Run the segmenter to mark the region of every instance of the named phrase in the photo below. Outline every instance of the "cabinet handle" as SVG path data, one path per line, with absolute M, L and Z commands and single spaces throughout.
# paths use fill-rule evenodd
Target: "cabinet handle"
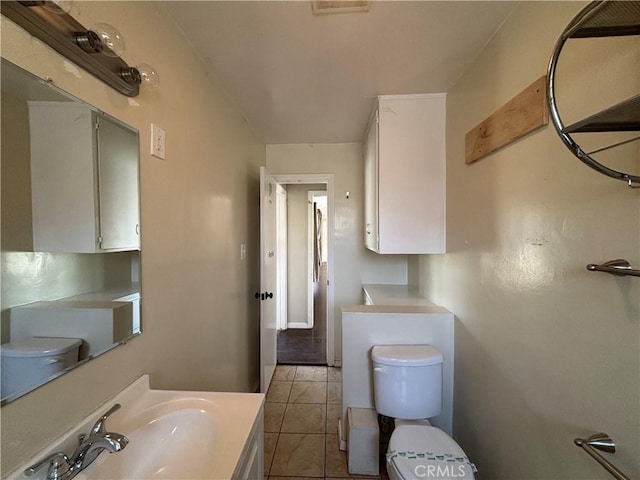
M 137 235 L 141 234 L 140 233 L 140 229 L 139 224 L 136 224 L 135 230 Z
M 367 235 L 371 235 L 371 224 L 367 224 L 366 227 L 366 233 Z

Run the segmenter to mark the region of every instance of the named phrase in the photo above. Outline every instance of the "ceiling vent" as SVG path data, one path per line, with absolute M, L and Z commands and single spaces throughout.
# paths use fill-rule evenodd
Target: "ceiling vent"
M 345 13 L 362 12 L 366 12 L 370 9 L 372 2 L 371 0 L 315 0 L 311 2 L 313 13 L 318 15 L 327 14 Z

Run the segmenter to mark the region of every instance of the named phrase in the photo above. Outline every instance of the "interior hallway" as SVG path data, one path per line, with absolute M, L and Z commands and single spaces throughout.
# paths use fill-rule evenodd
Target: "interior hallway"
M 342 478 L 352 478 L 387 479 L 386 473 L 382 467 L 380 477 L 370 477 L 350 476 L 347 467 L 347 454 L 338 449 L 338 420 L 341 414 L 342 402 L 342 385 L 341 369 L 333 367 L 278 365 L 266 397 L 264 423 L 265 431 L 265 477 L 271 480 L 319 478 L 327 479 Z
M 327 263 L 322 263 L 319 271 L 318 282 L 314 282 L 314 327 L 310 329 L 287 329 L 278 333 L 277 348 L 277 364 L 308 365 L 326 365 L 327 318 L 326 303 L 327 279 Z

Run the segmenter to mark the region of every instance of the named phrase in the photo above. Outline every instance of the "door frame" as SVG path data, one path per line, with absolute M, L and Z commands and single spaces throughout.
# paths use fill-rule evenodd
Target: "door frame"
M 332 367 L 335 363 L 335 332 L 334 283 L 334 264 L 335 260 L 334 249 L 334 216 L 334 174 L 272 174 L 272 176 L 277 183 L 282 184 L 326 184 L 327 208 L 329 220 L 327 227 L 327 319 L 327 339 L 326 352 L 327 364 Z

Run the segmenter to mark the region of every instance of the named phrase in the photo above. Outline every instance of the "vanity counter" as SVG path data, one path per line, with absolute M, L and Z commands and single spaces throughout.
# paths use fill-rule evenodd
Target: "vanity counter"
M 179 480 L 234 479 L 249 480 L 262 479 L 264 462 L 263 454 L 264 394 L 221 392 L 155 390 L 150 388 L 148 374 L 143 376 L 63 434 L 50 445 L 9 475 L 9 480 L 28 480 L 23 470 L 56 452 L 72 453 L 77 445 L 78 434 L 88 432 L 97 419 L 115 404 L 121 404 L 122 408 L 110 409 L 110 415 L 106 422 L 108 431 L 126 435 L 128 443 L 121 451 L 111 454 L 104 452 L 91 464 L 76 475 L 75 480 L 120 480 L 135 479 Z M 44 478 L 46 471 L 45 467 L 36 478 Z
M 370 305 L 383 306 L 387 305 L 408 306 L 436 306 L 432 302 L 420 295 L 417 289 L 405 284 L 395 285 L 397 284 L 363 284 L 362 286 L 366 305 Z

